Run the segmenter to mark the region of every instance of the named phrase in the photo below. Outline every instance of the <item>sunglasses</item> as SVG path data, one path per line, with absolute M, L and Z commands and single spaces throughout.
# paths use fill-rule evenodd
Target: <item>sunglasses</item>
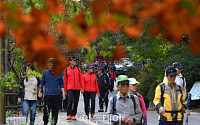
M 128 83 L 121 83 L 121 85 L 120 83 L 121 87 L 125 87 L 125 86 L 129 87 L 131 85 Z

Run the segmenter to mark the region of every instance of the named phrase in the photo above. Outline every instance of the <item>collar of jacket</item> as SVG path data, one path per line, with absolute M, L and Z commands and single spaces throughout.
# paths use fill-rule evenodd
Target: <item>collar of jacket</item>
M 167 79 L 165 83 L 167 83 L 165 84 L 171 87 L 173 86 L 173 88 L 176 84 L 176 80 L 174 84 L 170 83 Z

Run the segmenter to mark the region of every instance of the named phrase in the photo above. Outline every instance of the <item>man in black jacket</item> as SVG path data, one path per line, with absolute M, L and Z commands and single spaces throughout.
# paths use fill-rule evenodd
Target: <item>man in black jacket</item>
M 97 78 L 99 91 L 100 91 L 99 104 L 100 108 L 99 112 L 104 112 L 103 105 L 105 101 L 106 107 L 106 112 L 107 110 L 108 102 L 109 86 L 110 85 L 108 76 L 104 73 L 104 70 L 101 66 L 98 70 L 97 74 L 98 74 Z

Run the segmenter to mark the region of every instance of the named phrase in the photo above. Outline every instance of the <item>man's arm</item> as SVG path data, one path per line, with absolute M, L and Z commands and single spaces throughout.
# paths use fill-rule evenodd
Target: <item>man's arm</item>
M 133 122 L 139 123 L 141 119 L 142 115 L 142 112 L 140 107 L 140 103 L 138 97 L 137 98 L 134 94 L 135 104 L 133 104 L 137 106 L 136 107 L 135 116 L 134 114 L 131 118 L 133 119 Z M 135 109 L 134 108 L 134 110 L 135 110 Z
M 38 97 L 42 98 L 40 97 L 42 97 L 43 87 L 45 83 L 45 73 L 43 73 L 41 78 L 39 87 L 40 89 L 39 90 Z
M 67 84 L 68 79 L 67 74 L 66 76 L 67 70 L 65 68 L 64 73 L 64 91 L 67 92 L 67 85 L 68 83 Z

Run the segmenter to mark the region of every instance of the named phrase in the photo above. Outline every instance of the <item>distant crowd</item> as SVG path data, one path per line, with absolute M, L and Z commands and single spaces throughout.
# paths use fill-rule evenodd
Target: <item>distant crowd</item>
M 77 58 L 73 56 L 69 58 L 69 66 L 64 69 L 64 75 L 55 75 L 54 69 L 57 62 L 56 58 L 50 58 L 48 61 L 48 69 L 43 72 L 41 80 L 31 73 L 34 69 L 33 64 L 28 64 L 25 66 L 26 74 L 19 83 L 20 85 L 18 93 L 18 102 L 22 104 L 22 108 L 23 116 L 28 119 L 28 114 L 30 109 L 30 125 L 34 125 L 35 119 L 37 102 L 38 98 L 43 98 L 44 103 L 43 112 L 44 113 L 43 117 L 44 125 L 47 125 L 49 121 L 49 115 L 51 111 L 52 117 L 51 124 L 57 125 L 59 110 L 67 113 L 66 120 L 76 120 L 77 109 L 79 101 L 80 93 L 82 93 L 84 98 L 84 104 L 85 114 L 88 119 L 94 117 L 95 113 L 95 102 L 96 94 L 99 98 L 99 108 L 98 112 L 106 112 L 114 125 L 122 124 L 123 125 L 147 125 L 147 113 L 144 99 L 141 94 L 136 91 L 139 83 L 135 78 L 129 78 L 125 75 L 119 75 L 116 79 L 116 68 L 114 64 L 110 63 L 109 64 L 102 61 L 99 63 L 96 61 L 91 64 L 85 65 L 85 70 L 81 71 L 76 65 Z M 163 82 L 156 87 L 155 96 L 153 101 L 160 116 L 159 121 L 159 125 L 183 125 L 183 114 L 186 110 L 187 116 L 191 113 L 187 110 L 187 104 L 185 104 L 186 92 L 186 81 L 181 73 L 183 68 L 181 64 L 176 62 L 171 66 L 167 67 L 165 71 L 165 76 Z M 118 94 L 108 99 L 108 96 L 110 92 L 114 91 L 114 84 L 116 81 Z

